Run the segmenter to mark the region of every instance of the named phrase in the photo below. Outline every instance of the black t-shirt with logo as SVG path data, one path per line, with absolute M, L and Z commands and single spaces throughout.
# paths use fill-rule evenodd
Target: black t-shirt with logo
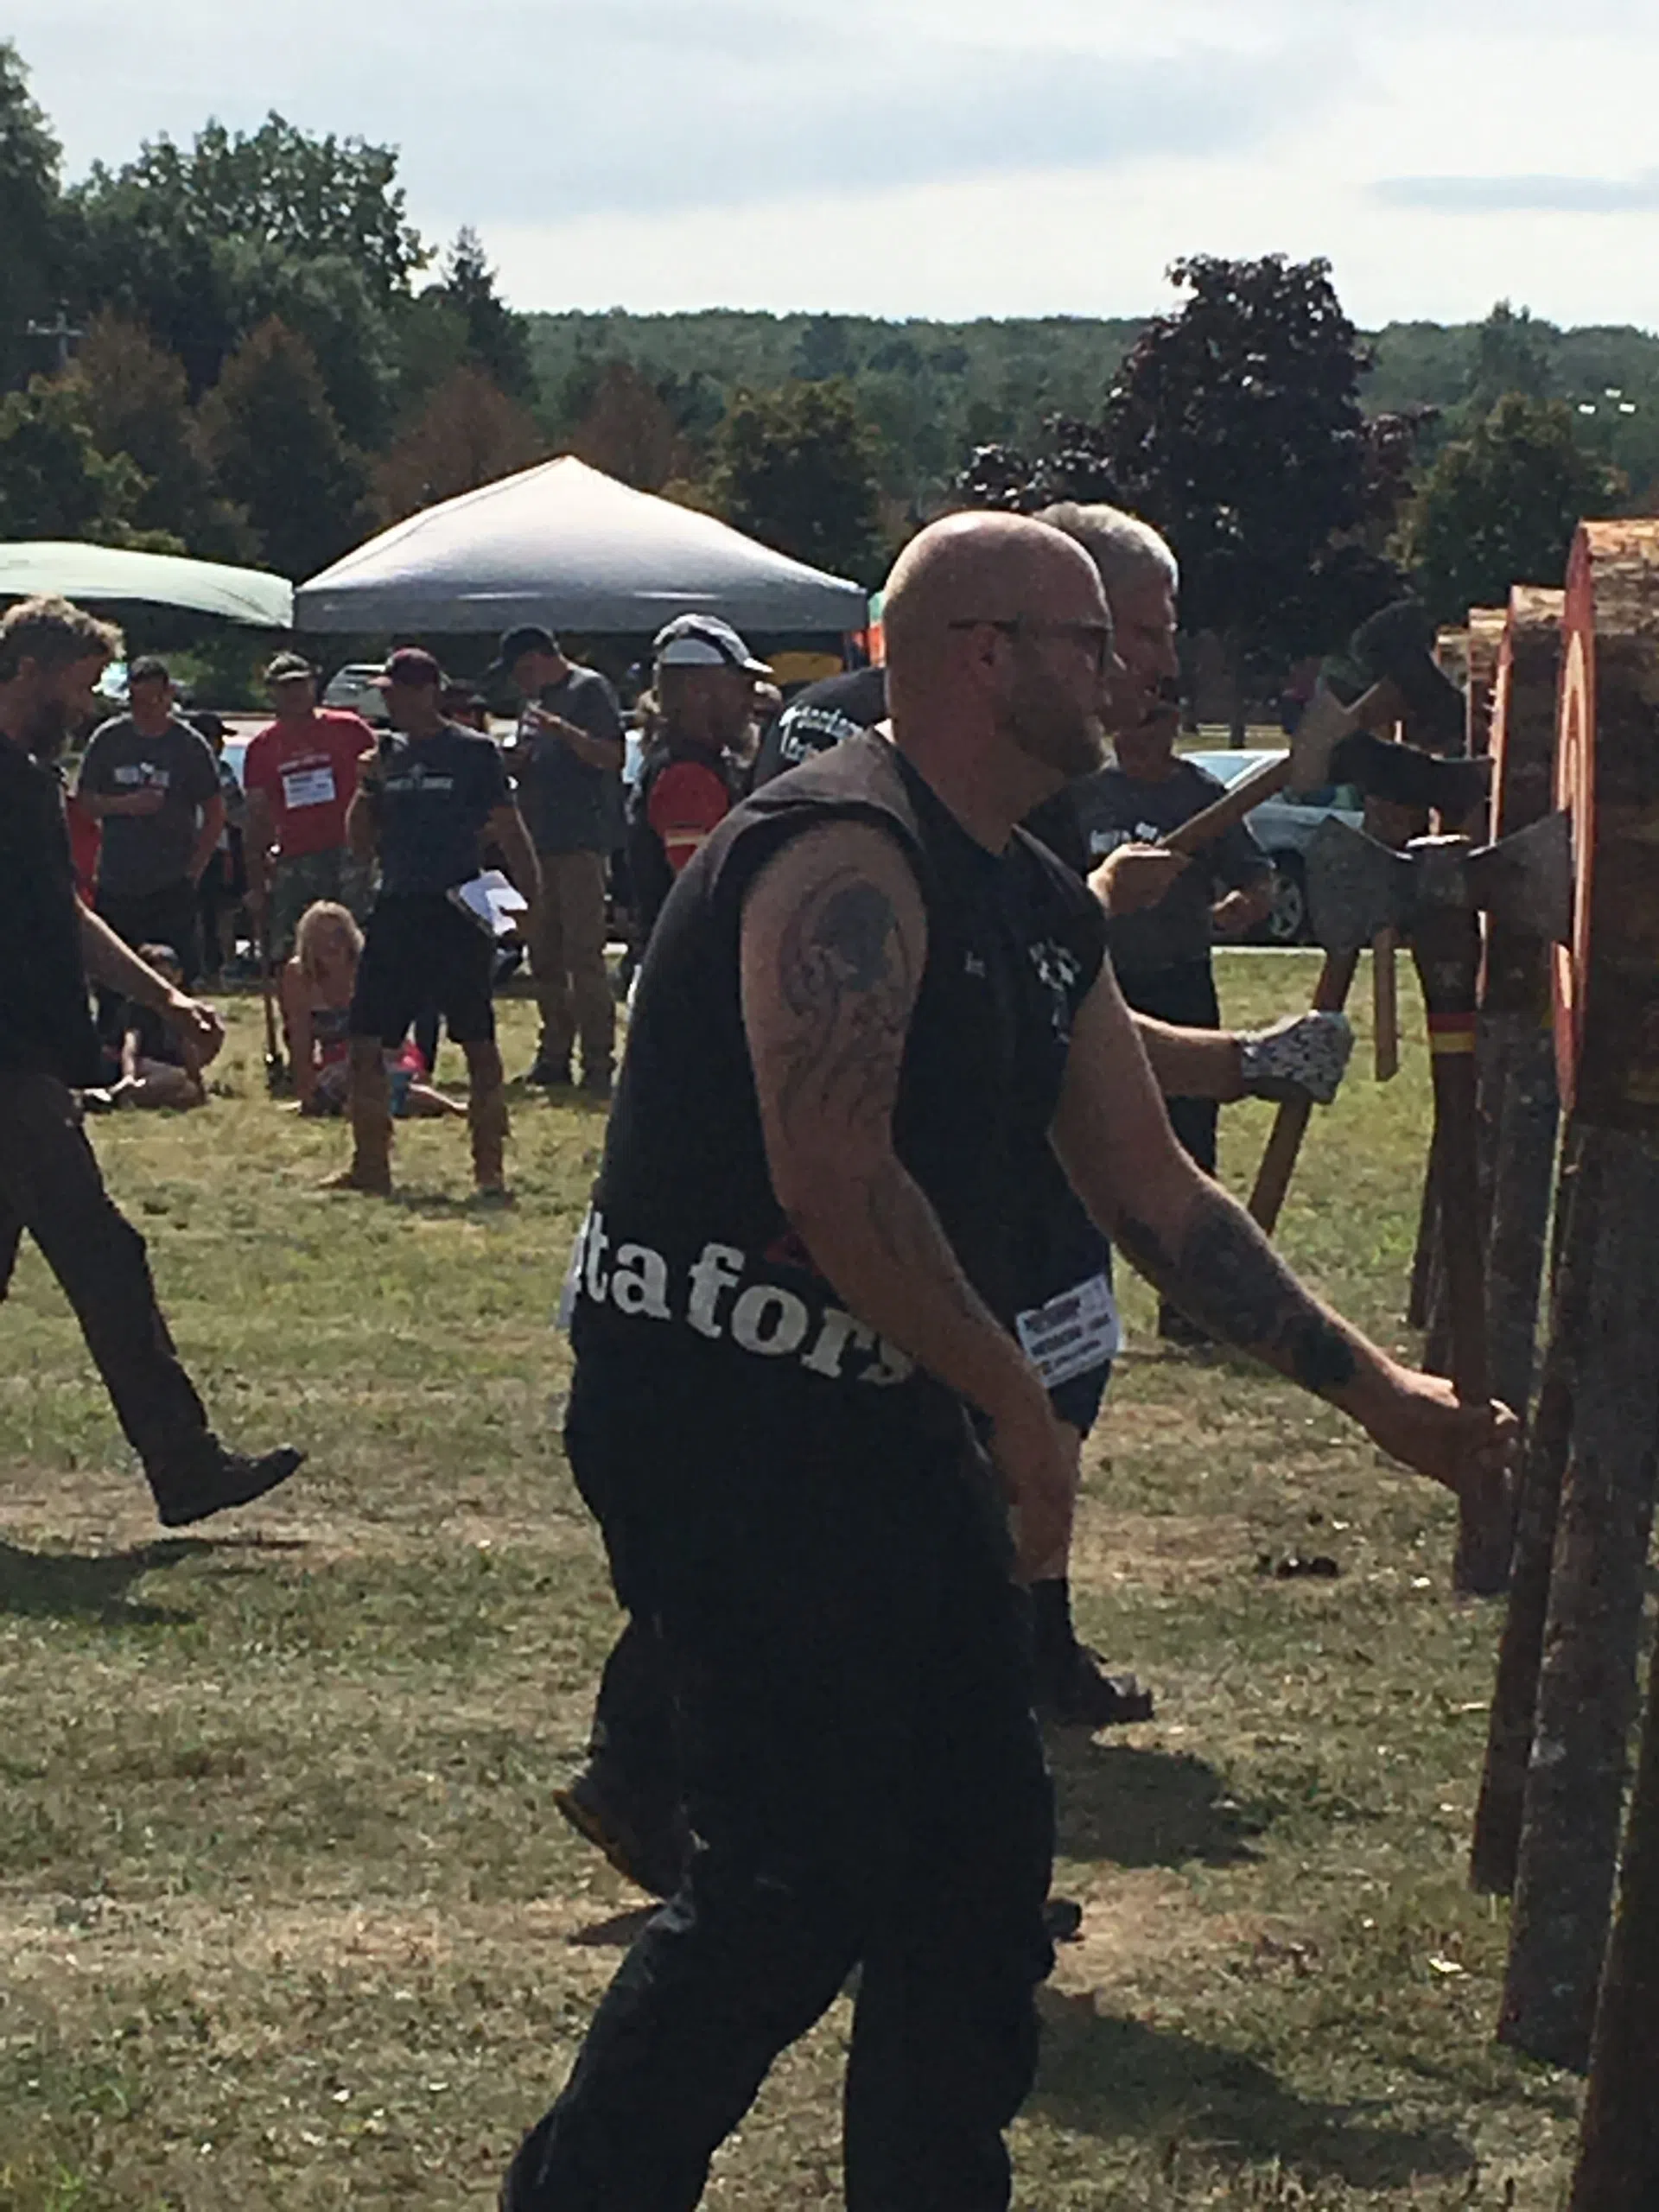
M 45 1073 L 76 1087 L 97 1084 L 101 1058 L 89 1008 L 73 871 L 60 779 L 17 746 L 0 735 L 0 1070 Z
M 515 773 L 527 827 L 538 854 L 557 855 L 581 850 L 608 854 L 618 844 L 620 817 L 620 770 L 598 766 L 579 759 L 563 740 L 526 717 L 521 718 Z M 596 739 L 622 741 L 624 732 L 617 696 L 607 679 L 598 671 L 573 664 L 561 681 L 541 690 L 537 703 Z
M 161 806 L 148 815 L 109 815 L 102 818 L 97 880 L 99 891 L 110 897 L 143 897 L 186 881 L 202 810 L 220 792 L 219 769 L 211 747 L 197 730 L 175 716 L 154 736 L 141 732 L 130 715 L 106 721 L 92 735 L 82 762 L 78 787 L 82 794 L 118 798 L 148 789 L 161 792 Z
M 505 767 L 499 750 L 492 738 L 447 723 L 431 736 L 415 739 L 396 733 L 379 738 L 375 773 L 381 785 L 377 817 L 382 893 L 392 897 L 440 894 L 472 879 L 480 871 L 484 825 L 495 809 L 512 802 Z
M 1271 862 L 1247 826 L 1239 822 L 1203 849 L 1157 906 L 1109 920 L 1107 935 L 1115 971 L 1122 977 L 1207 960 L 1213 943 L 1211 907 L 1224 893 L 1259 884 L 1271 873 Z M 1075 784 L 1063 795 L 1075 806 L 1091 868 L 1117 846 L 1129 842 L 1155 842 L 1222 797 L 1227 788 L 1218 779 L 1185 759 L 1176 760 L 1170 777 L 1154 783 L 1132 778 L 1114 764 Z
M 753 796 L 722 823 L 690 863 L 665 903 L 643 969 L 572 1317 L 575 1350 L 649 1380 L 655 1363 L 676 1354 L 702 1364 L 712 1390 L 782 1394 L 807 1416 L 832 1404 L 866 1421 L 931 1427 L 961 1418 L 950 1397 L 849 1316 L 794 1237 L 771 1186 L 740 1001 L 739 953 L 743 897 L 760 868 L 791 838 L 833 819 L 868 820 L 894 837 L 913 865 L 926 907 L 929 948 L 914 1008 L 893 1123 L 897 1154 L 928 1198 L 966 1274 L 995 1315 L 1010 1322 L 1027 1287 L 1018 1245 L 1027 1220 L 1026 1189 L 1048 1145 L 1076 1014 L 1104 961 L 1103 916 L 1085 888 L 1020 830 L 1000 856 L 976 843 L 907 761 L 881 739 L 861 735 Z
M 830 677 L 804 689 L 789 702 L 766 734 L 753 767 L 750 787 L 757 791 L 775 777 L 887 719 L 886 668 L 878 664 Z

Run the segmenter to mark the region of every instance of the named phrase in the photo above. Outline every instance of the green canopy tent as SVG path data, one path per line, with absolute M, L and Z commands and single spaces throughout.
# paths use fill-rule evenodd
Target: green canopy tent
M 19 541 L 0 543 L 0 599 L 55 594 L 77 602 L 115 601 L 159 606 L 205 614 L 260 629 L 283 630 L 292 627 L 294 588 L 286 579 L 269 572 L 200 561 L 179 556 L 126 550 L 78 542 Z

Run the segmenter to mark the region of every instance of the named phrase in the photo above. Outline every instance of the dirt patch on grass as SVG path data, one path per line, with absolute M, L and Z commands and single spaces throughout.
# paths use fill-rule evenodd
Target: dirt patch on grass
M 1214 1911 L 1200 1904 L 1180 1876 L 1163 1868 L 1104 1872 L 1080 1888 L 1063 1880 L 1060 1888 L 1084 1906 L 1084 1918 L 1077 1939 L 1058 1945 L 1051 1986 L 1070 1999 L 1088 1997 L 1109 2000 L 1111 2009 L 1122 2009 L 1153 1982 L 1161 1990 L 1191 1980 L 1217 1959 L 1251 1952 L 1266 1932 L 1261 1920 Z
M 1242 1517 L 1230 1515 L 1188 1516 L 1116 1512 L 1108 1503 L 1085 1501 L 1081 1507 L 1072 1553 L 1071 1574 L 1076 1584 L 1103 1586 L 1143 1581 L 1163 1585 L 1178 1580 L 1208 1580 L 1235 1575 L 1251 1555 L 1250 1528 Z

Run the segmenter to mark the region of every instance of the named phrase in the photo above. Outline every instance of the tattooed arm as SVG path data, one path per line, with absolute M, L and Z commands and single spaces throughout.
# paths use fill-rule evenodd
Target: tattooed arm
M 848 1309 L 992 1419 L 995 1453 L 1020 1507 L 1022 1552 L 1033 1556 L 1052 1544 L 1052 1518 L 1069 1503 L 1069 1474 L 1046 1394 L 1034 1370 L 968 1283 L 930 1203 L 893 1152 L 892 1116 L 927 944 L 925 912 L 912 868 L 894 839 L 871 827 L 841 823 L 808 832 L 786 846 L 755 880 L 744 911 L 741 944 L 742 1003 L 773 1191 L 797 1233 Z
M 1402 1367 L 1318 1300 L 1294 1275 L 1237 1202 L 1192 1164 L 1173 1137 L 1146 1055 L 1108 967 L 1079 1012 L 1053 1137 L 1063 1166 L 1090 1214 L 1141 1274 L 1218 1338 L 1255 1357 L 1353 1415 L 1385 1449 L 1433 1478 L 1457 1488 L 1502 1469 L 1513 1448 L 1514 1421 L 1498 1408 L 1459 1407 L 1448 1383 Z

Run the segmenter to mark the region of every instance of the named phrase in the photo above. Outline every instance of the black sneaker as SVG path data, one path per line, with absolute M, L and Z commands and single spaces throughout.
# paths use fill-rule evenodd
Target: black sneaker
M 690 1854 L 690 1840 L 683 1814 L 677 1809 L 665 1818 L 654 1816 L 627 1802 L 613 1787 L 607 1787 L 591 1764 L 565 1787 L 554 1792 L 554 1803 L 569 1823 L 598 1848 L 614 1869 L 651 1895 L 666 1899 L 679 1889 Z
M 283 1446 L 256 1457 L 220 1448 L 202 1475 L 157 1507 L 162 1525 L 173 1529 L 192 1525 L 221 1511 L 246 1505 L 268 1494 L 293 1475 L 303 1462 L 306 1454 L 296 1447 Z
M 547 1088 L 569 1088 L 572 1082 L 571 1065 L 569 1057 L 561 1061 L 540 1054 L 522 1080 L 527 1086 Z
M 1099 1655 L 1089 1647 L 1075 1645 L 1071 1660 L 1058 1679 L 1039 1688 L 1038 1710 L 1042 1718 L 1061 1726 L 1085 1726 L 1091 1730 L 1146 1721 L 1154 1717 L 1154 1701 L 1151 1692 L 1142 1688 L 1133 1673 L 1107 1674 Z

